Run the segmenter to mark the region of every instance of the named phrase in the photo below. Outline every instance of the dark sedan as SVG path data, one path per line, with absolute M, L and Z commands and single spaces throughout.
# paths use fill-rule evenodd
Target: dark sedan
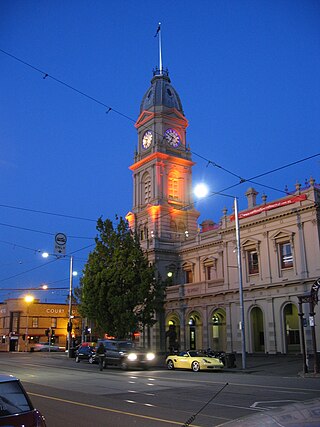
M 88 361 L 91 364 L 96 362 L 96 350 L 94 345 L 89 345 L 83 344 L 76 350 L 75 355 L 75 361 L 78 363 L 82 360 Z

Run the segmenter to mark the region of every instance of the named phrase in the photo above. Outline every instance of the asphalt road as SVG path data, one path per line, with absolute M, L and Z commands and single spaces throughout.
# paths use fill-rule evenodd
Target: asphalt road
M 184 425 L 207 427 L 221 426 L 227 421 L 294 402 L 308 400 L 320 395 L 320 383 L 318 378 L 286 377 L 248 374 L 235 372 L 215 372 L 169 371 L 159 368 L 148 371 L 122 371 L 116 368 L 109 368 L 100 373 L 97 366 L 83 362 L 77 364 L 64 354 L 12 353 L 0 353 L 0 372 L 14 375 L 21 379 L 34 404 L 46 417 L 48 427 L 101 427 L 119 427 L 132 425 L 156 427 Z

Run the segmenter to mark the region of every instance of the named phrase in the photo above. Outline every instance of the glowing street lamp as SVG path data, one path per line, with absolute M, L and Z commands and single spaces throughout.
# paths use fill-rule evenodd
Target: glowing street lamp
M 29 313 L 29 305 L 34 301 L 34 297 L 31 295 L 29 294 L 25 296 L 24 300 L 27 304 L 27 308 L 26 313 L 27 313 L 26 318 L 25 338 L 25 351 L 28 351 L 28 331 Z
M 242 349 L 242 368 L 245 369 L 246 367 L 246 350 L 245 329 L 244 302 L 243 293 L 242 270 L 241 258 L 240 235 L 240 230 L 238 212 L 238 198 L 227 194 L 216 192 L 218 193 L 210 193 L 213 194 L 234 198 L 234 203 L 235 225 L 236 231 L 237 255 L 237 264 L 239 280 L 239 294 L 241 318 L 241 327 Z M 209 194 L 209 190 L 205 183 L 201 183 L 196 186 L 194 190 L 196 197 L 201 198 L 205 197 Z

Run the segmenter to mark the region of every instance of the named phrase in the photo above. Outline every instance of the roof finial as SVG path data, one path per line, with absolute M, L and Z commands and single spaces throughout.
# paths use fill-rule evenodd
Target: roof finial
M 154 37 L 160 36 L 158 37 L 159 41 L 159 74 L 161 75 L 163 74 L 162 61 L 162 54 L 161 37 L 161 24 L 159 21 L 158 27 L 156 33 Z

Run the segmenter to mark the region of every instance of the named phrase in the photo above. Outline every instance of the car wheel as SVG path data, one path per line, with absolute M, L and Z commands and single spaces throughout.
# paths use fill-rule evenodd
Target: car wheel
M 123 360 L 120 365 L 122 370 L 128 370 L 128 364 Z
M 194 361 L 191 366 L 191 367 L 194 372 L 198 372 L 200 370 L 200 366 L 199 362 L 195 361 Z
M 91 355 L 88 360 L 88 361 L 91 365 L 93 362 L 93 358 Z
M 167 363 L 167 367 L 169 370 L 173 370 L 174 368 L 174 364 L 172 360 L 170 358 Z
M 80 360 L 79 356 L 76 356 L 75 358 L 75 362 L 78 363 L 80 362 Z

